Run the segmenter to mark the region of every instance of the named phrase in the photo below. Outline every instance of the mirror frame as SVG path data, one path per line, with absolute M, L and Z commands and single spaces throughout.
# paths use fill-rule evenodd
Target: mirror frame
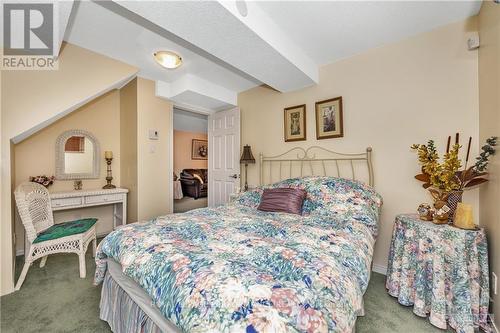
M 63 132 L 57 139 L 55 144 L 56 156 L 56 179 L 63 180 L 95 179 L 98 179 L 100 176 L 100 148 L 99 143 L 95 136 L 91 133 L 87 131 L 78 129 L 74 129 Z M 94 145 L 93 168 L 93 172 L 89 173 L 70 173 L 72 174 L 65 173 L 65 164 L 64 149 L 66 140 L 73 136 L 84 136 L 90 139 Z

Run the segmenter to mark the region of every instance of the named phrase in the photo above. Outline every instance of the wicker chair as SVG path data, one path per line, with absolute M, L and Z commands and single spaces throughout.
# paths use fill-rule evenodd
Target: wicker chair
M 80 278 L 86 278 L 85 254 L 89 244 L 93 241 L 93 254 L 95 257 L 96 243 L 96 237 L 95 224 L 97 219 L 93 218 L 54 224 L 49 192 L 44 186 L 33 182 L 25 182 L 18 186 L 14 193 L 17 207 L 23 224 L 25 229 L 29 250 L 25 251 L 25 262 L 20 276 L 15 286 L 15 290 L 19 290 L 23 283 L 29 268 L 34 261 L 41 258 L 40 267 L 45 266 L 48 255 L 58 253 L 76 253 L 79 257 L 79 262 Z

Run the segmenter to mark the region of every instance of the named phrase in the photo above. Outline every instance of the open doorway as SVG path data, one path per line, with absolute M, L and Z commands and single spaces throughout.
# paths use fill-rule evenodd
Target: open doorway
M 197 113 L 174 107 L 173 120 L 173 140 L 174 190 L 173 188 L 174 198 L 173 209 L 174 213 L 179 213 L 198 208 L 207 207 L 208 203 L 208 119 L 207 115 Z

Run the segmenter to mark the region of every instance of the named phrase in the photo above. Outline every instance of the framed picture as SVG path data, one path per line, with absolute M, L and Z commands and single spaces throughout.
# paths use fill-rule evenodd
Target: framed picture
M 284 136 L 285 142 L 298 141 L 306 140 L 306 104 L 290 107 L 284 109 Z
M 192 139 L 192 159 L 195 160 L 207 160 L 208 158 L 208 141 L 206 140 Z
M 323 139 L 343 137 L 343 118 L 342 97 L 336 97 L 336 98 L 320 101 L 315 103 L 316 115 L 316 139 Z

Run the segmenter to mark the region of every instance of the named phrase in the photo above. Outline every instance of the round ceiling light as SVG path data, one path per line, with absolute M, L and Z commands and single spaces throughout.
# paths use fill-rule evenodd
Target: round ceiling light
M 173 52 L 169 51 L 158 51 L 153 54 L 153 55 L 157 63 L 166 68 L 170 69 L 174 69 L 178 67 L 182 64 L 182 58 L 177 54 Z

